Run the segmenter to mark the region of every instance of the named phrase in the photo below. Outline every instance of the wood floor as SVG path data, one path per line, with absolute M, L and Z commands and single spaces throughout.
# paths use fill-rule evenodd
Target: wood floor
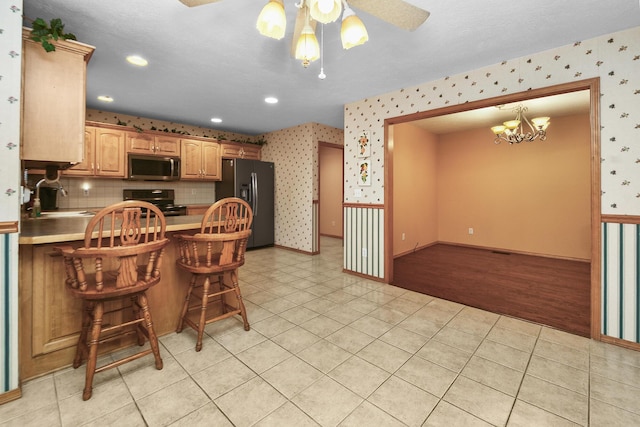
M 590 337 L 590 264 L 586 262 L 571 261 L 517 254 L 504 253 L 481 249 L 438 244 L 398 258 L 394 260 L 394 285 L 478 308 L 535 322 L 586 337 Z

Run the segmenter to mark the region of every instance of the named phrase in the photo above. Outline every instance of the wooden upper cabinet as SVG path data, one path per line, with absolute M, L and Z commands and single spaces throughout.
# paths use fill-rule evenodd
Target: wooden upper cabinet
M 227 142 L 221 142 L 221 158 L 239 158 L 259 160 L 261 159 L 261 146 L 257 145 L 237 143 Z
M 96 163 L 96 176 L 114 177 L 125 178 L 125 158 L 124 154 L 125 138 L 124 132 L 118 130 L 98 128 L 96 132 L 95 157 Z
M 85 113 L 86 103 L 86 67 L 95 47 L 72 41 L 54 41 L 57 50 L 47 53 L 40 44 L 30 39 L 31 29 L 23 28 L 23 38 L 22 69 L 23 75 L 22 96 L 21 159 L 34 164 L 40 162 L 65 164 L 82 162 L 84 158 Z
M 63 175 L 78 176 L 93 176 L 123 178 L 125 177 L 125 132 L 120 130 L 105 128 L 87 126 L 85 130 L 85 150 L 87 153 L 85 160 L 68 169 L 63 171 Z
M 69 168 L 62 171 L 63 175 L 78 176 L 93 176 L 95 172 L 95 135 L 96 129 L 92 127 L 85 127 L 84 144 L 84 160 Z
M 127 132 L 126 149 L 127 153 L 133 153 L 153 155 L 164 156 L 180 156 L 180 139 L 176 137 L 154 135 L 145 133 Z
M 222 168 L 220 152 L 220 145 L 216 142 L 211 142 L 203 141 L 202 147 L 203 159 L 202 157 L 203 174 L 203 178 L 207 180 L 222 180 L 222 174 L 221 170 Z
M 192 180 L 221 180 L 221 168 L 220 145 L 216 142 L 185 139 L 181 139 L 181 179 Z

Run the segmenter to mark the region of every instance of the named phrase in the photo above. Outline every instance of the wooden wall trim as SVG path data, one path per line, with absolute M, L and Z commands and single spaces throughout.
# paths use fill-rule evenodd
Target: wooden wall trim
M 636 343 L 618 338 L 613 337 L 605 335 L 600 335 L 599 338 L 602 342 L 611 344 L 637 351 L 640 351 L 640 343 Z M 598 336 L 593 338 L 598 339 Z
M 634 224 L 640 224 L 640 216 L 634 215 L 601 215 L 601 222 L 606 223 Z
M 382 278 L 365 274 L 350 270 L 345 269 L 343 268 L 342 272 L 346 274 L 348 274 L 375 281 L 385 283 L 387 283 L 384 278 Z
M 385 207 L 384 205 L 378 204 L 373 204 L 353 203 L 343 203 L 343 208 L 348 208 L 377 209 L 384 209 Z
M 315 253 L 298 249 L 280 245 L 275 244 L 274 247 L 277 248 L 295 252 L 308 255 L 315 255 Z
M 21 388 L 16 388 L 18 389 L 11 390 L 11 391 L 0 394 L 0 405 L 2 405 L 11 401 L 18 399 L 22 397 Z
M 19 231 L 18 222 L 19 221 L 9 221 L 7 222 L 0 222 L 0 234 L 16 233 Z

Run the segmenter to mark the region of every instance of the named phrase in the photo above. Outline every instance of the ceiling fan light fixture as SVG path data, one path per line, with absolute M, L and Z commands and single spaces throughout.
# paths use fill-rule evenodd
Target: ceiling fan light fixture
M 309 0 L 309 12 L 312 18 L 317 21 L 324 24 L 336 21 L 339 17 L 342 11 L 342 5 L 341 0 Z
M 304 27 L 296 44 L 295 58 L 302 61 L 302 65 L 306 68 L 312 62 L 316 60 L 320 57 L 320 51 L 319 44 L 314 32 L 308 22 Z
M 368 34 L 366 28 L 363 23 L 355 14 L 351 9 L 345 6 L 341 29 L 341 40 L 344 49 L 349 49 L 355 46 L 362 45 L 368 41 Z
M 270 0 L 263 8 L 257 20 L 256 27 L 262 35 L 279 40 L 284 37 L 286 28 L 286 17 L 282 0 Z

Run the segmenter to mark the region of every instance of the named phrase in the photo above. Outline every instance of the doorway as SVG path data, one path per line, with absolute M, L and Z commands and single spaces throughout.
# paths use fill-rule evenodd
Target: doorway
M 319 172 L 318 229 L 319 236 L 331 237 L 343 239 L 343 226 L 342 203 L 344 196 L 343 192 L 344 156 L 344 147 L 340 145 L 323 142 L 319 142 L 318 168 Z
M 498 105 L 521 102 L 531 99 L 542 100 L 546 97 L 567 93 L 587 91 L 589 95 L 588 144 L 589 153 L 583 160 L 587 169 L 588 192 L 586 205 L 589 212 L 586 222 L 587 232 L 590 236 L 590 242 L 585 255 L 576 258 L 585 258 L 590 261 L 589 272 L 589 282 L 586 290 L 587 296 L 582 295 L 590 301 L 590 336 L 599 338 L 600 326 L 600 205 L 600 165 L 598 160 L 600 156 L 599 127 L 599 79 L 591 79 L 583 81 L 489 99 L 391 119 L 385 120 L 385 164 L 387 168 L 385 178 L 385 211 L 389 213 L 386 219 L 385 229 L 387 233 L 385 240 L 387 245 L 385 265 L 389 274 L 389 282 L 394 283 L 393 261 L 395 255 L 409 253 L 417 249 L 419 242 L 410 241 L 403 231 L 394 229 L 394 217 L 404 215 L 402 210 L 394 211 L 394 144 L 399 143 L 396 126 L 429 118 L 453 116 L 463 112 L 471 112 Z M 421 236 L 423 245 L 434 242 L 451 240 L 451 236 L 438 235 L 438 230 L 429 229 L 429 224 L 425 224 L 426 234 L 431 233 L 431 237 Z M 469 229 L 464 228 L 464 233 L 473 234 L 472 227 L 469 223 Z M 437 212 L 427 210 L 426 216 L 437 216 Z M 492 135 L 490 131 L 484 141 L 491 143 Z M 395 192 L 404 190 L 404 186 L 395 188 Z M 494 249 L 492 244 L 478 245 Z M 403 246 L 403 251 L 397 251 L 397 246 Z M 504 147 L 516 149 L 524 147 Z M 475 180 L 471 174 L 468 179 Z M 564 258 L 571 258 L 570 254 Z M 497 234 L 493 231 L 492 236 Z M 526 249 L 521 251 L 527 253 Z M 558 258 L 563 258 L 562 254 Z

